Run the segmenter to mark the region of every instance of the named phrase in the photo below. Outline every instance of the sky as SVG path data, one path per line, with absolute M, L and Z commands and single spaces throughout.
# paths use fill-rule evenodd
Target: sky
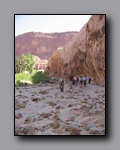
M 27 14 L 29 15 L 15 15 L 15 36 L 28 32 L 37 32 L 50 33 L 59 32 L 76 31 L 80 31 L 81 29 L 89 19 L 90 19 L 91 15 L 31 15 Z

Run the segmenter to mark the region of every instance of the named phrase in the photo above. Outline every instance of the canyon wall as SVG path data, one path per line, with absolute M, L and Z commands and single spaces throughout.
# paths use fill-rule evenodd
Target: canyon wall
M 86 75 L 91 77 L 99 84 L 105 85 L 105 15 L 93 15 L 89 20 L 83 27 L 80 31 L 80 32 L 75 35 L 63 48 L 59 49 L 56 50 L 51 57 L 48 64 L 48 68 L 45 70 L 48 71 L 50 76 L 55 75 L 53 76 L 59 77 L 65 73 L 66 77 L 68 78 L 68 77 L 71 73 L 74 75 L 81 76 Z M 65 66 L 66 64 L 66 68 Z
M 19 35 L 15 37 L 15 57 L 20 57 L 22 53 L 23 54 L 27 54 L 29 53 L 37 56 L 41 59 L 48 59 L 57 48 L 61 47 L 67 43 L 77 32 L 70 32 L 54 33 L 49 33 L 33 32 L 29 32 L 27 33 L 26 33 Z

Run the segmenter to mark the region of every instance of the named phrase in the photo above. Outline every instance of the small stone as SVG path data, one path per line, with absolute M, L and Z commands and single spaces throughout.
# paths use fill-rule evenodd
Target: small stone
M 59 109 L 60 109 L 60 106 L 57 106 L 54 108 Z
M 71 132 L 73 128 L 70 126 L 66 126 L 65 129 L 66 131 L 70 131 Z
M 23 95 L 20 94 L 16 95 L 16 97 L 23 97 L 21 96 Z
M 55 106 L 56 104 L 55 103 L 50 101 L 50 102 L 47 103 L 51 106 Z
M 32 101 L 37 103 L 38 102 L 40 101 L 40 98 L 32 98 Z
M 60 99 L 66 98 L 64 96 L 60 96 Z
M 50 113 L 44 113 L 40 114 L 42 117 L 47 118 L 53 114 Z
M 81 108 L 86 108 L 88 106 L 85 105 L 81 105 Z
M 24 122 L 24 124 L 28 124 L 31 123 L 31 118 L 29 117 L 27 117 Z
M 56 129 L 60 127 L 60 125 L 58 121 L 56 119 L 53 124 L 53 128 Z
M 98 90 L 97 90 L 93 93 L 98 93 Z
M 26 106 L 26 104 L 22 103 L 17 103 L 17 106 L 20 108 L 25 108 Z
M 104 124 L 99 124 L 99 127 L 104 127 Z
M 96 127 L 92 124 L 87 124 L 89 125 L 86 125 L 85 129 L 88 131 L 89 130 L 91 130 L 89 129 Z
M 93 111 L 97 114 L 100 113 L 100 110 L 96 109 Z
M 57 120 L 59 120 L 59 119 L 58 115 L 54 115 L 54 117 L 53 118 Z
M 21 132 L 22 133 L 26 135 L 28 132 L 28 130 L 27 129 L 23 128 Z
M 16 106 L 15 105 L 15 110 L 20 110 L 20 108 Z
M 66 126 L 65 129 L 66 131 L 73 132 L 77 132 L 75 133 L 80 132 L 80 129 L 75 128 L 70 126 Z
M 46 91 L 40 91 L 39 93 L 44 95 L 49 93 Z
M 99 134 L 99 131 L 95 129 L 90 128 L 92 129 L 90 129 L 90 134 Z
M 28 126 L 23 128 L 22 127 L 21 134 L 26 135 L 37 135 L 37 130 L 32 126 Z
M 15 114 L 15 119 L 19 119 L 21 118 L 17 115 L 19 114 Z
M 70 104 L 69 103 L 68 107 L 72 107 L 74 105 Z
M 21 119 L 19 118 L 23 117 L 21 113 L 17 113 L 19 114 L 15 114 L 15 119 Z
M 76 118 L 72 117 L 71 116 L 70 121 L 74 121 L 75 119 Z
M 100 135 L 105 135 L 105 130 L 103 129 L 100 133 Z
M 74 131 L 74 129 L 71 133 L 71 135 L 80 135 L 80 132 L 78 131 Z

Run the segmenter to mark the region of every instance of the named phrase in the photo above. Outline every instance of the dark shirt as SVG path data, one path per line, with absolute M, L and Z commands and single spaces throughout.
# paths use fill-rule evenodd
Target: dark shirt
M 73 76 L 70 76 L 69 79 L 71 82 L 73 80 Z

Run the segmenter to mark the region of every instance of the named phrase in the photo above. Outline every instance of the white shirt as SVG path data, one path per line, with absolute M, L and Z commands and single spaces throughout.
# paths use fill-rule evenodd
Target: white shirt
M 75 80 L 77 80 L 77 77 L 72 78 Z
M 84 82 L 87 78 L 85 77 L 83 77 Z
M 64 79 L 62 78 L 60 78 L 59 81 L 60 82 L 64 81 Z
M 79 81 L 82 81 L 82 78 L 80 76 Z

